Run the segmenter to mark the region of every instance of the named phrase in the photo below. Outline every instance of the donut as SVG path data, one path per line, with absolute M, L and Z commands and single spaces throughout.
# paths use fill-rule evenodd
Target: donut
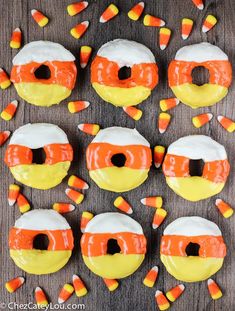
M 72 160 L 73 160 L 73 150 L 64 131 L 55 125 L 46 123 L 37 123 L 33 124 L 27 124 L 17 129 L 13 134 L 11 138 L 5 154 L 5 162 L 16 180 L 30 187 L 44 190 L 52 188 L 61 183 L 62 179 L 66 176 Z M 33 163 L 33 150 L 43 148 L 46 157 L 44 163 L 40 164 Z
M 95 274 L 103 278 L 112 279 L 118 279 L 126 277 L 134 273 L 139 268 L 145 257 L 147 242 L 140 224 L 128 216 L 120 213 L 103 213 L 96 216 L 93 219 L 89 221 L 81 238 L 81 251 L 84 262 L 89 269 Z
M 133 106 L 137 105 L 149 97 L 152 91 L 158 83 L 158 68 L 156 64 L 155 58 L 151 51 L 145 46 L 136 42 L 123 39 L 118 39 L 105 43 L 99 50 L 91 65 L 91 82 L 93 87 L 97 93 L 103 100 L 116 106 Z M 129 76 L 120 77 L 121 71 L 126 69 L 129 68 L 130 72 Z
M 13 59 L 13 67 L 11 73 L 11 80 L 14 84 L 18 95 L 29 103 L 38 106 L 50 106 L 59 103 L 70 95 L 75 85 L 77 72 L 76 66 L 74 62 L 75 58 L 71 53 L 61 45 L 57 43 L 46 41 L 35 41 L 25 45 L 17 55 Z
M 89 145 L 86 151 L 86 157 L 87 167 L 91 178 L 100 188 L 115 192 L 121 192 L 128 191 L 137 187 L 143 183 L 147 179 L 149 170 L 152 162 L 152 156 L 149 142 L 135 129 L 131 129 L 122 127 L 110 127 L 100 131 Z
M 222 191 L 230 171 L 230 166 L 227 157 L 226 149 L 220 144 L 207 136 L 201 135 L 191 135 L 179 139 L 171 144 L 169 147 L 163 163 L 163 170 L 168 186 L 177 194 L 185 199 L 193 202 L 208 198 L 217 194 Z M 190 160 L 204 160 L 203 167 L 202 176 L 190 176 Z
M 221 100 L 227 95 L 229 86 L 231 85 L 232 79 L 232 67 L 227 55 L 218 47 L 209 43 L 203 42 L 202 43 L 186 46 L 178 50 L 174 60 L 169 64 L 168 74 L 169 86 L 177 98 L 185 104 L 193 108 L 196 108 L 214 105 Z M 205 67 L 209 72 L 209 82 L 199 86 L 193 83 L 192 72 L 195 67 Z
M 160 257 L 162 262 L 169 273 L 178 280 L 186 282 L 196 282 L 205 280 L 217 272 L 222 267 L 224 259 L 226 255 L 226 247 L 220 230 L 216 224 L 204 218 L 194 216 L 192 217 L 182 217 L 177 219 L 168 225 L 164 230 L 160 245 Z
M 28 212 L 22 215 L 15 223 L 14 227 L 11 228 L 9 234 L 9 240 L 10 256 L 16 265 L 27 273 L 39 275 L 53 273 L 65 266 L 71 256 L 73 247 L 73 233 L 66 219 L 57 212 L 53 210 L 41 209 L 37 209 Z M 38 235 L 46 235 L 49 241 L 47 249 L 43 250 L 34 248 L 34 241 Z

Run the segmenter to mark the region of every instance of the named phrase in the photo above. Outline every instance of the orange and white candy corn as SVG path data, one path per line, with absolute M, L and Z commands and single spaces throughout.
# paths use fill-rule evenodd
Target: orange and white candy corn
M 23 277 L 19 277 L 15 278 L 5 283 L 5 287 L 9 293 L 13 293 L 14 292 L 24 284 L 25 280 Z
M 169 43 L 171 35 L 171 30 L 169 28 L 163 27 L 164 28 L 160 28 L 159 35 L 159 42 L 160 48 L 161 50 L 165 50 Z
M 164 111 L 164 112 L 176 107 L 179 103 L 180 101 L 176 98 L 167 98 L 169 99 L 164 99 L 160 100 L 160 104 L 159 102 L 161 110 Z
M 80 229 L 82 233 L 84 232 L 86 227 L 88 223 L 94 216 L 92 213 L 85 211 L 82 214 L 80 224 Z
M 7 105 L 5 109 L 1 112 L 1 118 L 5 120 L 6 121 L 10 121 L 14 116 L 16 112 L 18 105 L 18 104 L 17 100 L 15 100 L 13 101 Z
M 192 0 L 193 3 L 199 10 L 203 10 L 204 8 L 203 0 Z
M 78 14 L 83 11 L 83 10 L 87 8 L 88 4 L 88 2 L 86 1 L 81 1 L 79 2 L 73 3 L 67 6 L 67 11 L 70 16 L 74 16 Z
M 219 210 L 222 215 L 226 218 L 228 218 L 232 216 L 234 212 L 234 211 L 230 205 L 221 199 L 216 199 L 215 206 L 216 204 L 216 206 Z
M 161 134 L 165 133 L 165 132 L 167 129 L 170 123 L 171 117 L 171 115 L 165 112 L 161 112 L 159 115 L 158 122 L 158 127 L 159 131 Z
M 203 126 L 209 122 L 213 118 L 213 114 L 209 113 L 204 113 L 206 114 L 201 114 L 196 116 L 192 118 L 192 122 L 195 127 L 198 128 L 202 127 Z
M 32 11 L 31 9 L 31 14 L 36 23 L 41 27 L 43 27 L 47 25 L 49 21 L 49 20 L 44 14 L 39 11 L 35 9 L 33 9 Z
M 73 288 L 74 286 L 76 296 L 79 297 L 85 296 L 87 293 L 88 292 L 86 287 L 80 277 L 76 275 L 73 275 Z
M 158 306 L 158 307 L 161 311 L 168 310 L 166 309 L 170 308 L 170 304 L 166 297 L 165 296 L 162 292 L 162 291 L 157 290 L 155 294 L 155 297 L 156 303 Z
M 118 15 L 119 11 L 119 10 L 116 5 L 112 4 L 110 4 L 105 10 L 100 17 L 100 23 L 105 23 L 112 19 L 117 15 Z
M 20 193 L 17 198 L 17 204 L 21 213 L 24 213 L 30 210 L 30 208 L 31 208 L 29 203 L 25 196 L 24 195 Z
M 155 229 L 157 229 L 162 223 L 166 217 L 167 215 L 167 211 L 162 208 L 158 208 L 155 213 L 154 216 L 152 224 L 152 228 Z
M 192 19 L 187 18 L 183 18 L 181 22 L 181 35 L 183 40 L 186 40 L 190 35 L 192 31 L 194 22 L 193 21 Z
M 148 287 L 153 287 L 157 279 L 158 275 L 158 268 L 159 267 L 155 266 L 153 267 L 152 267 L 146 275 L 143 281 L 143 284 Z
M 89 188 L 89 186 L 85 181 L 78 177 L 74 175 L 72 175 L 69 177 L 68 184 L 71 188 L 72 187 L 80 189 L 84 189 L 84 190 Z
M 136 108 L 137 107 L 130 106 L 128 107 L 123 107 L 124 112 L 129 116 L 136 121 L 140 120 L 140 119 L 142 116 L 142 112 L 141 110 Z
M 87 65 L 91 56 L 92 52 L 92 48 L 89 46 L 82 46 L 80 49 L 80 64 L 81 68 L 85 68 Z
M 9 137 L 11 133 L 10 131 L 2 131 L 4 132 L 0 132 L 0 146 L 1 146 L 6 142 Z
M 18 185 L 14 184 L 10 184 L 9 186 L 8 197 L 8 204 L 11 206 L 13 206 L 15 203 L 19 195 L 20 191 L 20 187 Z
M 99 132 L 100 128 L 101 127 L 97 124 L 91 124 L 85 123 L 87 124 L 79 124 L 78 126 L 79 130 L 80 130 L 85 133 L 90 135 L 94 135 L 94 136 Z
M 207 284 L 209 292 L 213 300 L 215 300 L 221 298 L 223 295 L 221 290 L 217 284 L 213 279 L 208 279 Z
M 63 214 L 66 213 L 70 212 L 75 210 L 75 206 L 71 204 L 67 203 L 54 203 L 53 205 L 53 209 L 59 213 Z
M 74 291 L 74 287 L 70 284 L 65 284 L 61 290 L 59 294 L 58 301 L 59 304 L 63 303 L 68 300 L 73 293 Z
M 170 290 L 166 293 L 166 297 L 167 297 L 169 301 L 173 302 L 177 300 L 184 291 L 185 290 L 185 286 L 182 284 L 180 284 L 176 286 Z
M 10 47 L 14 49 L 19 49 L 21 46 L 22 37 L 22 33 L 20 29 L 21 28 L 17 28 L 13 31 L 10 42 Z
M 1 89 L 5 89 L 9 87 L 11 84 L 11 82 L 6 72 L 1 68 L 0 69 L 0 85 Z
M 138 3 L 134 6 L 131 9 L 128 13 L 128 17 L 132 20 L 137 21 L 139 19 L 143 12 L 145 5 L 145 3 L 144 2 L 140 2 Z
M 154 196 L 152 197 L 148 197 L 141 199 L 141 203 L 144 205 L 160 209 L 161 208 L 163 204 L 163 200 L 162 197 L 158 196 Z
M 157 27 L 161 27 L 165 25 L 165 21 L 157 17 L 147 14 L 144 17 L 143 24 L 146 26 Z
M 202 28 L 202 32 L 205 33 L 212 29 L 217 23 L 217 21 L 216 17 L 212 15 L 208 15 L 204 21 L 203 24 Z
M 40 287 L 36 287 L 35 292 L 35 299 L 38 307 L 45 307 L 49 305 L 47 304 L 49 304 L 46 296 L 44 292 Z
M 166 148 L 163 146 L 158 145 L 160 146 L 155 146 L 154 149 L 154 164 L 156 168 L 158 168 L 162 165 L 165 153 Z
M 84 195 L 81 193 L 72 189 L 67 188 L 65 191 L 66 195 L 74 202 L 77 204 L 83 203 L 82 202 L 84 199 Z
M 90 103 L 87 101 L 73 101 L 68 103 L 68 109 L 70 113 L 76 113 L 81 111 L 89 107 Z
M 78 24 L 70 30 L 70 34 L 76 39 L 80 39 L 84 34 L 87 30 L 89 26 L 89 21 L 83 21 L 82 23 Z
M 122 196 L 118 196 L 115 200 L 114 202 L 114 206 L 118 208 L 120 210 L 128 214 L 132 214 L 133 212 L 133 210 L 131 206 Z
M 109 279 L 103 278 L 103 280 L 105 284 L 109 290 L 109 291 L 113 291 L 117 289 L 119 285 L 118 281 L 114 279 Z
M 226 117 L 222 116 L 218 116 L 217 119 L 218 121 L 224 129 L 225 129 L 230 133 L 234 132 L 235 130 L 235 122 L 232 120 Z

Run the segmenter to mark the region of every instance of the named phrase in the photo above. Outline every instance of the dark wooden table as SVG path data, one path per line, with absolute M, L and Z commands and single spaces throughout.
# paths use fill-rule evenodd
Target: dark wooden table
M 90 7 L 76 17 L 69 17 L 65 9 L 70 0 L 0 0 L 0 66 L 10 72 L 12 65 L 12 58 L 17 53 L 9 48 L 9 40 L 13 29 L 20 26 L 23 32 L 24 44 L 36 40 L 49 40 L 63 44 L 78 58 L 80 46 L 87 44 L 93 46 L 94 54 L 103 43 L 116 38 L 124 38 L 136 40 L 152 49 L 160 69 L 160 82 L 150 98 L 140 106 L 144 113 L 140 121 L 134 123 L 123 111 L 103 102 L 96 94 L 90 84 L 89 68 L 79 71 L 78 81 L 70 99 L 82 99 L 90 101 L 92 105 L 85 111 L 71 116 L 67 109 L 66 100 L 58 106 L 50 108 L 38 108 L 28 104 L 18 97 L 13 86 L 0 94 L 2 108 L 11 100 L 18 99 L 20 104 L 15 118 L 11 122 L 0 121 L 1 130 L 8 129 L 12 131 L 29 122 L 47 122 L 57 124 L 67 133 L 75 151 L 75 159 L 69 173 L 77 174 L 89 182 L 91 187 L 85 194 L 85 200 L 76 210 L 66 216 L 74 231 L 75 241 L 75 248 L 68 264 L 56 274 L 41 276 L 27 275 L 15 266 L 9 256 L 8 243 L 8 231 L 20 215 L 17 207 L 9 207 L 7 203 L 8 184 L 13 182 L 13 178 L 3 161 L 6 146 L 1 148 L 1 170 L 0 174 L 1 208 L 1 248 L 0 261 L 1 272 L 0 301 L 5 302 L 25 303 L 34 301 L 34 287 L 39 286 L 45 289 L 51 302 L 56 303 L 59 290 L 65 282 L 71 282 L 71 278 L 74 273 L 81 275 L 89 289 L 89 294 L 80 300 L 74 295 L 67 303 L 85 303 L 86 310 L 99 311 L 115 310 L 122 311 L 137 310 L 135 311 L 155 310 L 154 294 L 156 289 L 166 290 L 179 283 L 168 274 L 159 259 L 159 242 L 163 229 L 177 217 L 193 215 L 197 215 L 208 218 L 218 224 L 222 231 L 228 248 L 228 252 L 223 267 L 215 276 L 224 293 L 223 299 L 213 302 L 207 293 L 206 282 L 187 284 L 185 294 L 172 305 L 172 310 L 186 311 L 221 310 L 235 310 L 235 282 L 234 237 L 235 231 L 234 218 L 226 220 L 218 212 L 214 205 L 215 197 L 196 203 L 187 202 L 172 192 L 166 185 L 162 172 L 152 168 L 147 181 L 142 186 L 124 195 L 132 203 L 134 210 L 133 218 L 140 222 L 148 239 L 148 251 L 145 261 L 136 273 L 126 279 L 121 280 L 119 290 L 109 294 L 101 279 L 90 272 L 82 261 L 79 244 L 80 236 L 79 223 L 82 210 L 89 210 L 96 214 L 116 210 L 113 206 L 114 193 L 100 190 L 89 178 L 85 163 L 85 149 L 92 138 L 78 131 L 77 124 L 84 122 L 98 123 L 103 127 L 117 125 L 137 128 L 150 142 L 152 146 L 159 144 L 168 145 L 181 136 L 198 133 L 208 135 L 226 147 L 232 167 L 231 173 L 225 188 L 220 196 L 234 205 L 235 184 L 234 173 L 234 134 L 229 134 L 219 126 L 215 116 L 222 114 L 235 119 L 235 87 L 231 87 L 228 95 L 223 101 L 211 108 L 205 108 L 195 111 L 182 104 L 174 110 L 172 122 L 167 132 L 163 135 L 159 134 L 156 126 L 160 99 L 173 96 L 167 84 L 167 66 L 179 48 L 184 45 L 204 41 L 219 45 L 228 55 L 235 65 L 235 2 L 231 0 L 220 1 L 206 0 L 206 8 L 201 12 L 188 0 L 146 0 L 146 12 L 163 18 L 173 31 L 172 41 L 166 51 L 160 51 L 158 44 L 158 29 L 144 27 L 141 21 L 133 22 L 127 16 L 128 9 L 137 1 L 115 0 L 121 12 L 114 20 L 106 24 L 97 23 L 100 15 L 110 1 L 90 1 Z M 48 192 L 23 187 L 23 193 L 29 198 L 33 208 L 50 208 L 55 201 L 67 201 L 64 192 L 67 181 L 66 177 L 62 184 Z M 164 199 L 164 207 L 169 213 L 166 221 L 159 230 L 153 231 L 151 225 L 153 210 L 141 206 L 140 199 L 149 195 L 162 195 Z M 154 288 L 150 289 L 142 285 L 142 280 L 146 272 L 155 264 L 160 266 L 159 278 Z M 3 286 L 6 281 L 18 275 L 26 275 L 26 284 L 14 294 L 8 294 Z M 201 112 L 213 112 L 214 118 L 210 124 L 198 130 L 192 126 L 191 117 Z M 69 31 L 75 24 L 86 19 L 91 22 L 89 29 L 81 40 L 76 40 L 70 36 Z M 189 40 L 183 42 L 180 35 L 180 24 L 183 17 L 192 18 L 195 22 L 194 30 Z M 33 8 L 41 9 L 50 19 L 50 23 L 41 30 L 32 19 L 30 13 Z M 207 34 L 202 34 L 201 29 L 202 21 L 209 12 L 219 18 L 219 24 Z

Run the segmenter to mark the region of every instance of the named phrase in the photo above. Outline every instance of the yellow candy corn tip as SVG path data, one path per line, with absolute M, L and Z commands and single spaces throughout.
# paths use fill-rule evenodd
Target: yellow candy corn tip
M 76 291 L 75 292 L 75 293 L 77 297 L 81 297 L 85 296 L 88 292 L 86 288 L 83 288 L 83 289 Z
M 9 87 L 11 85 L 11 81 L 9 80 L 7 80 L 3 82 L 0 84 L 1 89 L 5 89 Z
M 123 202 L 123 198 L 120 196 L 116 198 L 114 202 L 114 206 L 117 207 Z
M 147 279 L 144 279 L 143 282 L 144 285 L 151 288 L 154 286 L 154 282 L 151 281 Z

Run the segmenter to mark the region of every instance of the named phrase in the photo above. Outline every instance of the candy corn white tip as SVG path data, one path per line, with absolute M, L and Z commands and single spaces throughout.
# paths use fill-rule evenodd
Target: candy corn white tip
M 79 130 L 83 131 L 84 127 L 84 124 L 79 124 L 78 127 Z
M 153 266 L 151 270 L 155 270 L 153 271 L 158 272 L 159 269 L 158 266 Z
M 18 101 L 16 100 L 14 100 L 10 103 L 13 104 L 16 108 L 18 105 Z
M 223 116 L 219 115 L 217 118 L 218 121 L 220 122 L 223 118 Z
M 68 209 L 70 212 L 75 210 L 76 207 L 74 205 L 70 204 L 69 203 L 69 208 Z
M 38 11 L 36 9 L 32 9 L 31 11 L 31 15 L 33 15 Z
M 16 28 L 15 28 L 14 32 L 21 32 L 20 28 L 18 27 Z
M 202 4 L 200 4 L 196 7 L 200 10 L 203 10 L 204 9 L 204 5 Z
M 62 298 L 58 298 L 58 303 L 61 304 L 65 302 Z
M 222 201 L 222 199 L 216 199 L 216 203 L 215 201 L 216 205 L 221 203 Z
M 158 290 L 155 292 L 155 297 L 156 297 L 162 294 L 162 291 Z
M 39 287 L 36 287 L 35 289 L 35 293 L 40 291 L 43 290 Z
M 14 200 L 8 199 L 8 202 L 9 206 L 13 206 L 15 204 L 16 200 Z
M 127 214 L 132 214 L 133 213 L 133 209 L 131 207 L 127 212 Z
M 101 23 L 105 23 L 107 21 L 102 17 L 100 17 L 99 22 Z
M 183 284 L 179 284 L 178 286 L 183 292 L 185 289 L 185 285 Z
M 11 132 L 7 130 L 5 131 L 3 131 L 3 132 L 7 138 L 10 136 Z
M 141 199 L 141 203 L 144 205 L 146 205 L 146 198 L 142 198 L 144 199 Z
M 155 224 L 152 224 L 152 227 L 154 230 L 158 228 L 159 226 Z
M 166 129 L 159 129 L 160 134 L 161 134 L 165 133 Z
M 214 283 L 213 279 L 209 278 L 211 279 L 208 279 L 207 284 L 209 285 L 213 283 Z
M 213 117 L 213 114 L 211 113 L 207 113 L 209 121 L 211 121 Z
M 166 24 L 164 20 L 161 20 L 160 25 L 160 27 L 164 26 Z
M 88 27 L 90 22 L 88 21 L 83 21 L 81 24 L 86 26 L 86 29 Z

